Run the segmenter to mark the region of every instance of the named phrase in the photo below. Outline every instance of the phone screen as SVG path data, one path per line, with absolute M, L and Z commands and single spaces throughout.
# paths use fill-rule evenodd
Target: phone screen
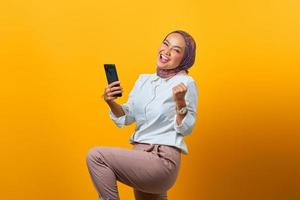
M 105 71 L 107 79 L 108 84 L 110 84 L 111 83 L 119 80 L 118 77 L 115 64 L 104 64 Z M 121 94 L 117 94 L 114 96 L 119 96 L 119 97 L 123 95 L 120 93 Z M 114 85 L 116 86 L 120 86 L 120 84 L 116 84 L 118 85 Z
M 104 64 L 104 66 L 106 74 L 107 80 L 109 84 L 115 81 L 118 81 L 118 78 L 116 69 L 115 64 Z

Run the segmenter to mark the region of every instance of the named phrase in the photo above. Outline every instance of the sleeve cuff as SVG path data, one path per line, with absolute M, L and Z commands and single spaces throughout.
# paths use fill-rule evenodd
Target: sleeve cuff
M 184 135 L 189 135 L 187 134 L 191 133 L 192 128 L 194 124 L 194 120 L 195 121 L 193 116 L 190 112 L 189 110 L 188 112 L 185 116 L 180 124 L 177 124 L 176 118 L 177 116 L 177 114 L 175 115 L 174 120 L 174 127 L 177 133 L 180 133 Z
M 129 114 L 129 110 L 128 105 L 127 107 L 124 103 L 122 106 L 121 104 L 123 111 L 124 109 L 125 115 L 118 117 L 115 116 L 111 110 L 110 108 L 109 113 L 109 115 L 110 117 L 119 128 L 123 128 L 125 125 L 126 120 L 126 116 Z

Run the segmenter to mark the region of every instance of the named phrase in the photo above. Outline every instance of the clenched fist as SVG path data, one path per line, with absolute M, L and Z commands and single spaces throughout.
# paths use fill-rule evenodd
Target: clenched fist
M 174 101 L 178 104 L 185 104 L 185 98 L 184 98 L 187 91 L 187 87 L 181 82 L 181 83 L 172 88 L 173 93 L 173 97 Z

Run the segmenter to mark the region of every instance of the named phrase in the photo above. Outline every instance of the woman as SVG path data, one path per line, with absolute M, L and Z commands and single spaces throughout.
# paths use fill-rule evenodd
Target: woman
M 198 93 L 195 82 L 188 74 L 188 69 L 194 64 L 196 45 L 192 37 L 187 33 L 181 30 L 177 30 L 170 33 L 165 37 L 160 47 L 158 52 L 156 73 L 140 75 L 129 95 L 127 102 L 121 105 L 114 101 L 117 97 L 115 95 L 122 92 L 122 86 L 115 86 L 121 82 L 113 82 L 106 87 L 104 93 L 104 99 L 110 108 L 109 115 L 118 127 L 123 127 L 136 121 L 136 128 L 134 134 L 131 135 L 129 142 L 133 145 L 133 149 L 128 149 L 113 147 L 94 147 L 87 153 L 87 166 L 93 183 L 97 190 L 101 200 L 115 200 L 119 199 L 117 184 L 117 180 L 133 188 L 136 200 L 163 200 L 167 199 L 167 192 L 174 184 L 179 171 L 181 159 L 181 153 L 188 154 L 187 146 L 184 142 L 184 137 L 191 133 L 195 123 Z

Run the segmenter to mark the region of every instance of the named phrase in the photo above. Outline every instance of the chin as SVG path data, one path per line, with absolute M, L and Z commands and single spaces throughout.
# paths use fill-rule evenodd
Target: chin
M 177 67 L 175 67 L 165 66 L 157 65 L 158 68 L 163 69 L 173 69 Z
M 165 65 L 161 64 L 158 60 L 157 65 L 157 67 L 161 69 L 170 69 L 175 68 L 168 65 Z
M 157 65 L 158 68 L 163 69 L 172 69 L 170 67 L 166 66 Z
M 166 67 L 164 65 L 160 65 L 162 64 L 158 62 L 156 64 L 157 67 L 162 69 Z

